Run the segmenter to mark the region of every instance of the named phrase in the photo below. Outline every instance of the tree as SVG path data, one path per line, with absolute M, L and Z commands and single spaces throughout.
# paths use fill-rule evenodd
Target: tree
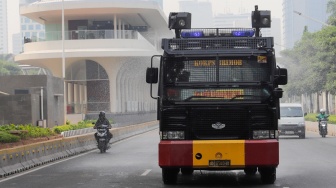
M 5 60 L 0 60 L 0 76 L 9 75 L 20 75 L 21 73 L 21 68 L 16 64 L 11 62 L 3 61 Z
M 336 0 L 330 0 L 327 5 L 327 13 L 330 13 L 330 15 L 328 19 L 328 24 L 335 26 L 336 26 Z

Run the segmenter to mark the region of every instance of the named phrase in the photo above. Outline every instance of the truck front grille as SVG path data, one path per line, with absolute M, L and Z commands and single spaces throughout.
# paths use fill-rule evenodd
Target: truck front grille
M 276 125 L 274 122 L 274 112 L 265 106 L 256 106 L 254 107 L 227 107 L 213 108 L 211 107 L 183 109 L 168 109 L 163 112 L 161 122 L 161 130 L 185 130 L 187 133 L 187 139 L 194 140 L 227 139 L 247 139 L 251 138 L 252 130 L 263 130 L 276 129 Z

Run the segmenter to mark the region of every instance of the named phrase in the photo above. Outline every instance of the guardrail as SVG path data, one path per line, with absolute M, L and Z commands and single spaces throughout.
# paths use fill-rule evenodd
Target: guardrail
M 59 139 L 52 140 L 13 148 L 0 150 L 0 178 L 5 177 L 39 166 L 58 160 L 92 150 L 97 149 L 96 142 L 92 132 L 82 135 L 78 136 L 66 137 Z M 113 137 L 111 140 L 112 143 L 120 140 L 158 128 L 158 123 L 159 122 L 155 121 L 123 127 L 117 128 L 112 128 L 111 130 Z
M 80 135 L 96 132 L 96 129 L 92 129 L 94 128 L 92 127 L 88 128 L 80 129 L 76 130 L 72 130 L 61 132 L 61 135 L 64 137 L 70 137 Z M 112 127 L 118 127 L 118 124 L 112 124 Z

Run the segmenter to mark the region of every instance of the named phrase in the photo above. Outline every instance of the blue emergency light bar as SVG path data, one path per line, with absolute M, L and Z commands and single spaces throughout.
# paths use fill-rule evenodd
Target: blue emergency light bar
M 255 31 L 253 30 L 242 31 L 238 30 L 239 31 L 232 31 L 232 36 L 235 37 L 253 37 L 255 33 Z
M 234 30 L 236 29 L 231 30 L 223 29 L 216 32 L 216 30 L 215 29 L 209 30 L 205 29 L 204 31 L 202 30 L 190 30 L 184 31 L 182 30 L 181 34 L 181 38 L 200 38 L 219 37 L 253 37 L 255 34 L 255 30 L 253 29 L 242 29 Z
M 204 35 L 203 31 L 182 31 L 181 33 L 181 37 L 184 38 L 203 38 L 204 36 Z

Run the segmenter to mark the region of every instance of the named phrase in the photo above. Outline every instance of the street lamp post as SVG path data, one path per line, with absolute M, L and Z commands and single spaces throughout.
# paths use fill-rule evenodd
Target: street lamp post
M 67 102 L 66 101 L 66 90 L 65 73 L 65 63 L 64 46 L 64 40 L 65 36 L 64 36 L 65 34 L 64 29 L 65 31 L 64 24 L 64 0 L 62 0 L 62 76 L 64 80 L 64 98 L 63 96 L 64 104 L 64 122 L 63 122 L 65 125 L 66 121 L 66 113 L 67 115 L 66 108 L 67 110 L 66 106 Z
M 295 10 L 293 12 L 299 15 L 300 16 L 302 16 L 308 19 L 312 20 L 325 26 L 330 26 L 330 25 L 326 23 L 311 17 L 303 14 L 302 13 Z

